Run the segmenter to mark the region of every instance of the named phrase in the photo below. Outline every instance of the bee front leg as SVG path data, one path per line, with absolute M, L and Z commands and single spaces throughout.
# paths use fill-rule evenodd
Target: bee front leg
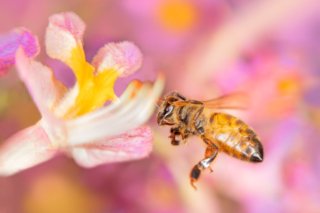
M 191 186 L 195 189 L 197 189 L 195 185 L 195 182 L 198 181 L 199 178 L 201 174 L 201 170 L 202 171 L 208 168 L 212 171 L 210 165 L 216 157 L 218 153 L 218 149 L 214 144 L 210 144 L 206 149 L 205 154 L 205 158 L 201 160 L 198 164 L 195 165 L 191 171 L 190 176 L 190 180 Z
M 176 139 L 177 136 L 181 136 L 181 134 L 178 127 L 174 128 L 171 128 L 170 130 L 170 134 L 169 138 L 171 138 L 171 144 L 174 145 L 179 145 L 180 143 L 180 141 Z

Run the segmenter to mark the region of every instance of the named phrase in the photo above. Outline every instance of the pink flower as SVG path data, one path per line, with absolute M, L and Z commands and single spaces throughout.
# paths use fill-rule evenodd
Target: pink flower
M 7 69 L 14 64 L 15 60 L 15 56 L 16 52 L 19 47 L 20 46 L 25 52 L 28 57 L 32 57 L 38 54 L 39 50 L 38 46 L 38 42 L 37 38 L 32 35 L 29 31 L 23 28 L 20 28 L 6 34 L 2 35 L 0 35 L 0 76 L 6 73 Z
M 80 166 L 87 167 L 92 167 L 109 162 L 114 162 L 130 160 L 146 157 L 151 152 L 152 133 L 148 126 L 138 127 L 146 122 L 152 113 L 156 102 L 163 88 L 163 80 L 161 76 L 154 84 L 135 81 L 131 82 L 123 94 L 118 98 L 115 94 L 113 88 L 117 78 L 129 75 L 137 70 L 142 62 L 142 55 L 138 48 L 133 44 L 129 42 L 114 43 L 108 44 L 101 48 L 91 64 L 86 61 L 85 55 L 82 44 L 82 35 L 86 26 L 76 14 L 69 12 L 54 15 L 50 17 L 45 40 L 46 50 L 49 56 L 65 63 L 73 70 L 76 78 L 76 83 L 71 89 L 67 88 L 53 76 L 52 70 L 44 65 L 27 57 L 28 53 L 23 48 L 19 48 L 16 55 L 16 63 L 18 72 L 21 79 L 25 84 L 41 114 L 41 120 L 33 126 L 19 132 L 7 140 L 0 150 L 0 175 L 10 175 L 48 160 L 58 153 L 63 152 L 73 157 Z M 107 101 L 113 101 L 109 106 L 103 106 Z

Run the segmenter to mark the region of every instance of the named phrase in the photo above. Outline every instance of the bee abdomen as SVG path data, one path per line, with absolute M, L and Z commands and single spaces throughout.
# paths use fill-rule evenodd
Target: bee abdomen
M 236 152 L 237 153 L 239 158 L 245 160 L 255 162 L 261 162 L 263 159 L 263 153 L 262 146 L 260 142 L 257 138 L 256 135 L 254 138 L 250 139 L 250 140 L 246 138 L 242 138 L 238 144 L 234 147 Z
M 263 151 L 262 146 L 257 136 L 251 128 L 243 122 L 235 117 L 227 114 L 219 113 L 215 113 L 210 117 L 210 121 L 213 132 L 214 139 L 218 142 L 220 149 L 230 155 L 243 160 L 255 162 L 261 162 L 263 159 Z

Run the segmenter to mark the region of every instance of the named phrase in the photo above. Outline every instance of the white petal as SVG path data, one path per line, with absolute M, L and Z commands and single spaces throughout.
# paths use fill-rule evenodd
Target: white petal
M 20 48 L 17 52 L 16 56 L 16 60 L 17 70 L 21 80 L 23 81 L 27 88 L 42 116 L 45 119 L 50 116 L 51 112 L 50 111 L 55 105 L 63 96 L 66 90 L 66 89 L 54 76 L 52 70 L 48 67 L 32 59 L 29 59 L 24 50 Z
M 145 123 L 153 113 L 157 101 L 162 92 L 164 85 L 164 81 L 163 77 L 159 77 L 157 81 L 153 85 L 148 83 L 143 84 L 138 90 L 135 86 L 129 86 L 125 93 L 121 96 L 119 100 L 109 106 L 88 114 L 73 120 L 66 122 L 66 128 L 68 132 L 68 139 L 69 145 L 79 145 L 88 143 L 108 137 L 110 137 L 124 133 Z

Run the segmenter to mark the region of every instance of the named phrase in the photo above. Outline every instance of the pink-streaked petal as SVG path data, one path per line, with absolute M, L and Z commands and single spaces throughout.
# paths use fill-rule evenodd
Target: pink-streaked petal
M 97 166 L 106 163 L 127 161 L 131 160 L 140 159 L 148 156 L 152 149 L 152 144 L 153 138 L 151 129 L 148 127 L 141 127 L 129 131 L 126 133 L 110 139 L 111 138 L 104 139 L 93 144 L 82 147 L 77 147 L 72 150 L 72 154 L 76 162 L 81 166 L 88 168 Z
M 66 13 L 61 13 L 53 15 L 49 19 L 49 24 L 46 31 L 46 37 L 45 41 L 47 54 L 54 59 L 58 59 L 64 62 L 66 62 L 70 59 L 73 49 L 80 45 L 82 48 L 82 37 L 85 29 L 85 25 L 83 21 L 74 13 L 70 12 L 64 12 Z
M 40 63 L 28 58 L 24 51 L 22 49 L 18 49 L 16 56 L 16 60 L 17 70 L 21 79 L 25 84 L 29 92 L 43 117 L 45 117 L 46 113 L 52 109 L 62 97 L 65 93 L 66 89 L 59 81 L 55 79 L 52 70 Z
M 6 176 L 11 175 L 39 164 L 48 160 L 54 156 L 57 150 L 52 149 L 50 142 L 46 133 L 40 125 L 36 123 L 36 125 L 23 130 L 14 135 L 6 141 L 5 141 L 3 146 L 0 147 L 0 175 Z
M 101 48 L 96 55 L 93 60 L 93 64 L 96 68 L 98 72 L 102 72 L 106 70 L 112 69 L 117 70 L 120 74 L 120 76 L 124 77 L 129 75 L 133 73 L 141 67 L 142 61 L 142 55 L 138 47 L 132 43 L 125 41 L 126 42 L 114 43 L 110 43 Z
M 66 121 L 66 127 L 68 138 L 68 142 L 70 146 L 73 146 L 87 144 L 93 141 L 112 136 L 122 134 L 132 129 L 139 127 L 148 121 L 154 110 L 157 102 L 162 92 L 164 85 L 164 79 L 161 75 L 154 84 L 137 82 L 132 82 L 124 93 L 119 99 L 108 106 L 72 120 Z
M 0 76 L 6 72 L 7 68 L 8 68 L 15 63 L 15 58 L 16 52 L 20 46 L 25 52 L 27 57 L 32 57 L 36 56 L 39 52 L 39 46 L 37 37 L 31 34 L 28 30 L 23 28 L 20 28 L 6 34 L 0 36 Z

